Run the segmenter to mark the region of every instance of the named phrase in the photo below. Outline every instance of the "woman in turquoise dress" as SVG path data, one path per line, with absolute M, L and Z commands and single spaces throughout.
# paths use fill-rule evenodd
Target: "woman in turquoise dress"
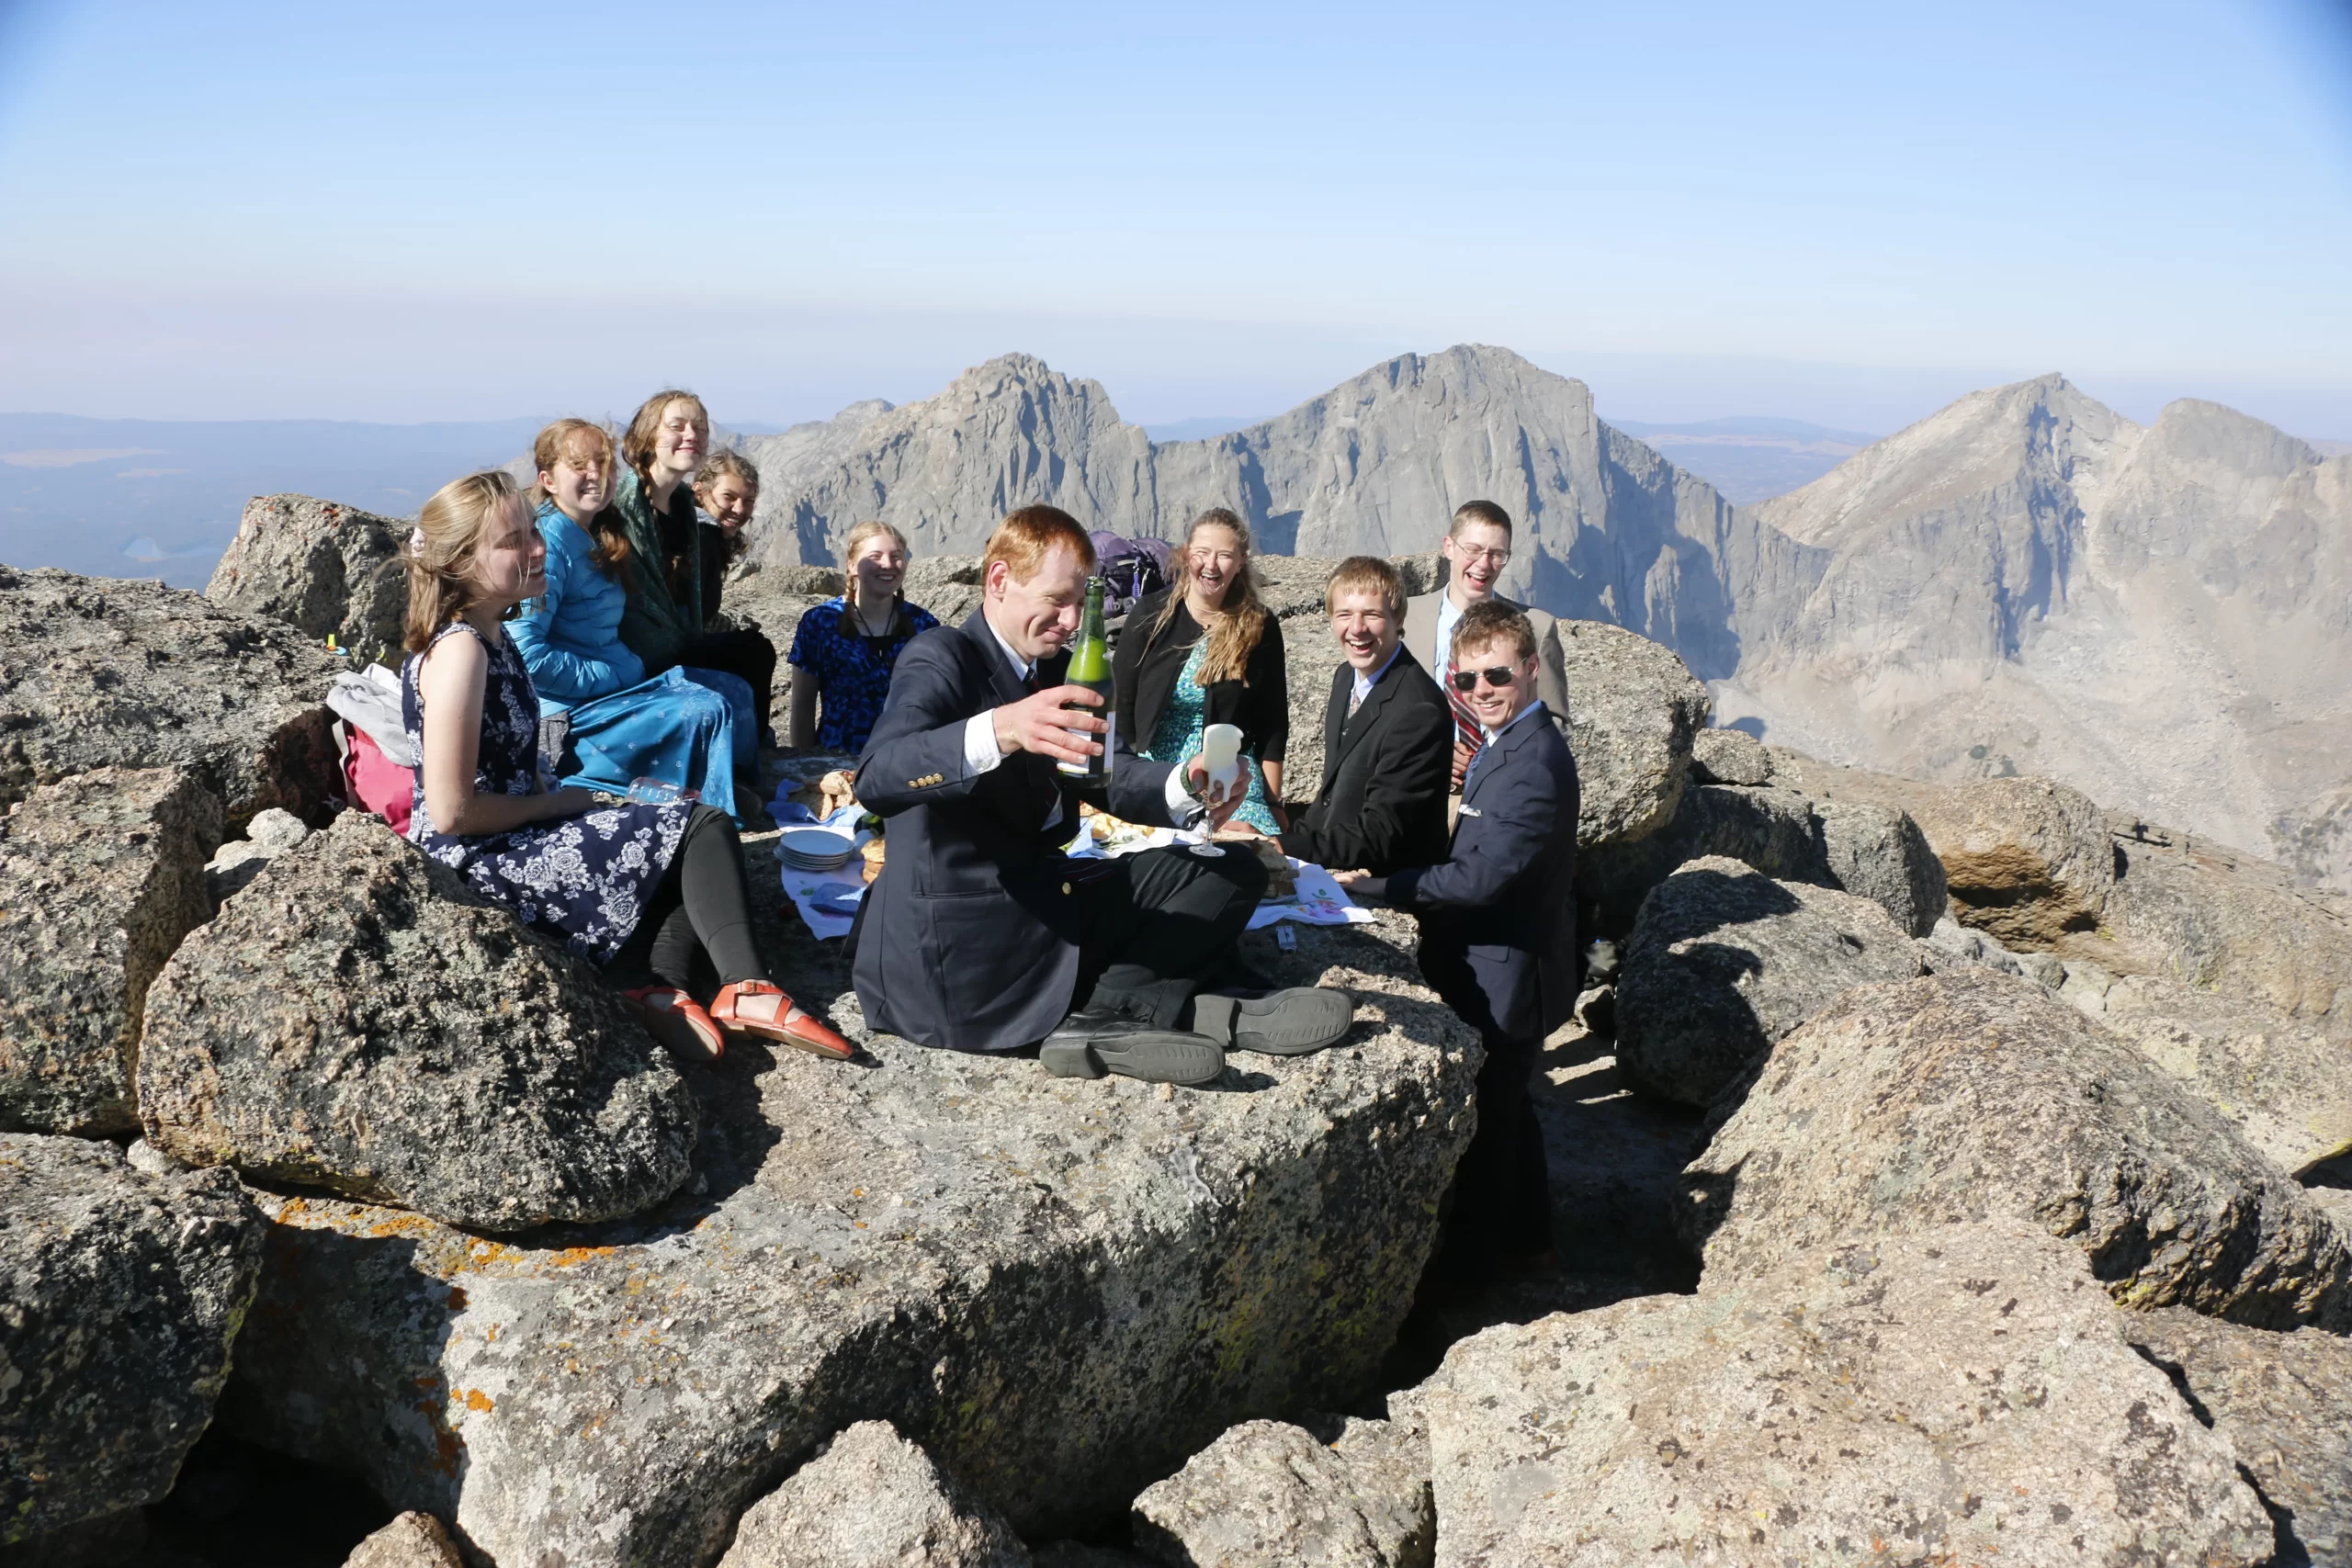
M 1286 827 L 1282 803 L 1282 773 L 1289 727 L 1287 683 L 1280 625 L 1258 597 L 1250 565 L 1250 537 L 1245 523 L 1228 509 L 1208 510 L 1193 523 L 1174 561 L 1180 581 L 1170 589 L 1144 597 L 1128 615 L 1114 660 L 1115 712 L 1145 757 L 1181 765 L 1200 751 L 1206 725 L 1229 722 L 1242 731 L 1242 762 L 1250 790 L 1232 820 L 1272 836 Z

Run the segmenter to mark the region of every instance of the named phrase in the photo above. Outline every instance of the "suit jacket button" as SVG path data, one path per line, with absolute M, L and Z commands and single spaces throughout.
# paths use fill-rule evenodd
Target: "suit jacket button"
M 1072 891 L 1072 887 L 1069 883 L 1066 882 L 1061 885 L 1061 893 L 1066 896 L 1070 895 Z

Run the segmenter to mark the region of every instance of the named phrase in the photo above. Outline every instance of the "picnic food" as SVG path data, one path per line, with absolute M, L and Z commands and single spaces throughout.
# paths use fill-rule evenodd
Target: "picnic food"
M 1281 902 L 1295 897 L 1297 892 L 1296 872 L 1276 840 L 1254 833 L 1221 831 L 1212 836 L 1215 841 L 1229 845 L 1243 845 L 1250 849 L 1269 869 L 1270 880 L 1263 902 Z

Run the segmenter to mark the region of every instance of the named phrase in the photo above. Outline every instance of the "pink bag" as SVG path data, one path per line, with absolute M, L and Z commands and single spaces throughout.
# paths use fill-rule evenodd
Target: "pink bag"
M 414 772 L 388 759 L 367 731 L 355 725 L 343 725 L 345 743 L 344 770 L 346 791 L 352 806 L 380 817 L 396 831 L 405 836 L 411 821 Z

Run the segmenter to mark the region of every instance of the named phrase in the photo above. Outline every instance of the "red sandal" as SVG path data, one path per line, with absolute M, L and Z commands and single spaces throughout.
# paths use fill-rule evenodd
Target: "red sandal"
M 650 1034 L 678 1058 L 699 1066 L 718 1062 L 724 1055 L 724 1037 L 711 1016 L 684 991 L 661 984 L 623 991 L 622 996 L 631 1006 Z
M 835 1060 L 851 1060 L 855 1048 L 828 1026 L 798 1007 L 781 988 L 767 981 L 749 980 L 729 985 L 719 992 L 707 1012 L 721 1028 L 765 1039 Z

